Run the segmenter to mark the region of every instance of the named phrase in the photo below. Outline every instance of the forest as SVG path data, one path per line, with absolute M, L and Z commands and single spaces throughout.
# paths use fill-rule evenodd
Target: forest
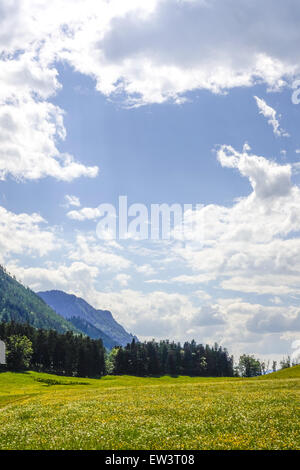
M 1 322 L 0 327 L 0 338 L 6 343 L 8 351 L 7 358 L 7 366 L 9 370 L 24 369 L 29 369 L 41 372 L 47 372 L 70 376 L 87 377 L 100 377 L 106 374 L 120 375 L 151 376 L 173 375 L 229 377 L 234 375 L 233 360 L 226 350 L 216 344 L 212 347 L 198 344 L 194 341 L 183 344 L 167 341 L 150 341 L 142 343 L 134 340 L 125 347 L 117 347 L 107 352 L 101 340 L 94 340 L 80 334 L 75 334 L 71 331 L 61 334 L 53 330 L 36 329 L 28 324 L 12 322 Z M 25 355 L 28 362 L 23 363 Z
M 107 366 L 109 372 L 118 375 L 157 376 L 167 375 L 176 376 L 180 375 L 193 376 L 211 376 L 218 377 L 223 376 L 230 377 L 234 375 L 233 362 L 233 357 L 229 356 L 227 350 L 216 344 L 212 347 L 198 344 L 194 341 L 189 342 L 185 342 L 183 346 L 179 343 L 171 342 L 167 340 L 158 342 L 153 341 L 143 342 L 133 342 L 122 348 L 115 348 L 110 355 Z
M 54 373 L 60 375 L 84 377 L 100 377 L 105 374 L 105 349 L 101 340 L 94 340 L 80 334 L 75 334 L 71 331 L 61 334 L 54 330 L 50 330 L 36 329 L 28 324 L 12 322 L 2 322 L 0 325 L 0 339 L 6 343 L 7 349 L 7 366 L 8 370 L 21 370 L 28 369 L 43 372 Z

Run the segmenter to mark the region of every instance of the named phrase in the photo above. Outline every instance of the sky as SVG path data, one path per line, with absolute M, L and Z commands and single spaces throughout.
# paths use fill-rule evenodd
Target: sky
M 261 358 L 280 360 L 300 345 L 300 280 L 300 90 L 300 6 L 298 1 L 218 0 L 65 0 L 0 0 L 0 262 L 23 283 L 36 291 L 58 289 L 83 297 L 95 307 L 110 310 L 126 329 L 142 339 L 196 340 L 201 343 L 219 343 L 234 354 L 249 353 Z M 192 219 L 201 223 L 201 230 L 194 230 L 186 242 L 175 236 L 172 240 L 100 239 L 97 235 L 100 204 L 112 204 L 118 209 L 119 196 L 127 196 L 129 204 L 193 204 Z

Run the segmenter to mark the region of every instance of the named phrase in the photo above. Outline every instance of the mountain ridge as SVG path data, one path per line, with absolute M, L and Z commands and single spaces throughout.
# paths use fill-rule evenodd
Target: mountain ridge
M 112 314 L 109 310 L 102 310 L 94 308 L 84 299 L 73 294 L 69 294 L 63 291 L 57 290 L 50 290 L 37 292 L 37 295 L 41 297 L 55 312 L 74 324 L 74 318 L 79 318 L 87 322 L 88 326 L 92 326 L 106 335 L 111 338 L 115 346 L 119 345 L 124 346 L 132 341 L 132 339 L 137 339 L 136 337 L 126 331 L 124 327 L 115 320 Z

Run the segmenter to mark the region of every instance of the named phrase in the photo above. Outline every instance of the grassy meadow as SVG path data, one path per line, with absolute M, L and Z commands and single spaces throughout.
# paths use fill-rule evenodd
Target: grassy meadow
M 170 377 L 154 378 L 121 377 L 107 376 L 100 380 L 67 378 L 33 372 L 23 373 L 0 373 L 0 449 L 106 449 L 110 450 L 133 449 L 161 450 L 198 449 L 300 449 L 299 405 L 300 401 L 300 365 L 271 375 L 251 379 Z

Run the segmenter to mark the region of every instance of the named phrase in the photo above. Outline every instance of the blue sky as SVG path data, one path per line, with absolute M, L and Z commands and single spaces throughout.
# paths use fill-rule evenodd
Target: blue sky
M 288 158 L 288 162 L 298 162 L 299 158 L 295 151 L 300 145 L 297 130 L 300 109 L 291 102 L 291 89 L 281 93 L 267 93 L 265 85 L 231 90 L 226 95 L 218 95 L 199 90 L 188 94 L 188 102 L 181 105 L 170 103 L 157 104 L 128 109 L 116 100 L 111 102 L 104 96 L 96 92 L 93 80 L 73 71 L 70 67 L 58 65 L 59 79 L 64 88 L 50 101 L 65 110 L 65 124 L 67 135 L 65 141 L 59 143 L 59 150 L 75 155 L 77 159 L 89 165 L 99 166 L 100 171 L 98 177 L 88 181 L 79 179 L 65 183 L 48 178 L 25 185 L 10 179 L 4 185 L 8 206 L 23 211 L 32 207 L 46 216 L 47 220 L 53 223 L 65 221 L 65 211 L 59 208 L 65 194 L 74 193 L 79 197 L 84 206 L 95 207 L 102 202 L 117 204 L 119 195 L 127 195 L 130 203 L 139 202 L 149 205 L 153 203 L 197 203 L 230 205 L 235 198 L 248 195 L 250 188 L 249 181 L 233 171 L 224 170 L 216 159 L 215 150 L 218 145 L 225 144 L 241 149 L 246 141 L 250 143 L 254 153 L 263 155 L 282 164 Z M 293 131 L 293 139 L 277 139 L 265 119 L 259 115 L 253 95 L 259 95 L 283 115 L 281 120 L 283 127 Z M 46 200 L 38 198 L 42 191 L 49 195 Z M 287 150 L 288 157 L 282 155 L 280 150 Z M 293 120 L 289 120 L 289 114 L 293 115 Z
M 0 177 L 0 261 L 23 282 L 35 290 L 60 289 L 83 297 L 96 307 L 109 309 L 126 328 L 142 338 L 195 339 L 200 342 L 219 342 L 236 354 L 246 351 L 262 357 L 278 359 L 292 352 L 291 343 L 299 338 L 300 324 L 299 294 L 300 252 L 299 132 L 300 106 L 292 103 L 293 84 L 300 74 L 297 45 L 299 4 L 292 0 L 269 10 L 269 3 L 227 0 L 183 0 L 173 3 L 168 0 L 130 1 L 88 2 L 66 2 L 58 15 L 56 1 L 50 6 L 31 0 L 14 3 L 13 8 L 1 1 L 0 68 Z M 203 208 L 194 215 L 204 220 L 204 246 L 199 234 L 194 233 L 193 243 L 140 241 L 102 241 L 96 237 L 97 216 L 86 216 L 103 202 L 117 206 L 120 195 L 127 195 L 129 204 L 202 204 Z M 265 18 L 268 28 L 262 28 L 261 18 Z

